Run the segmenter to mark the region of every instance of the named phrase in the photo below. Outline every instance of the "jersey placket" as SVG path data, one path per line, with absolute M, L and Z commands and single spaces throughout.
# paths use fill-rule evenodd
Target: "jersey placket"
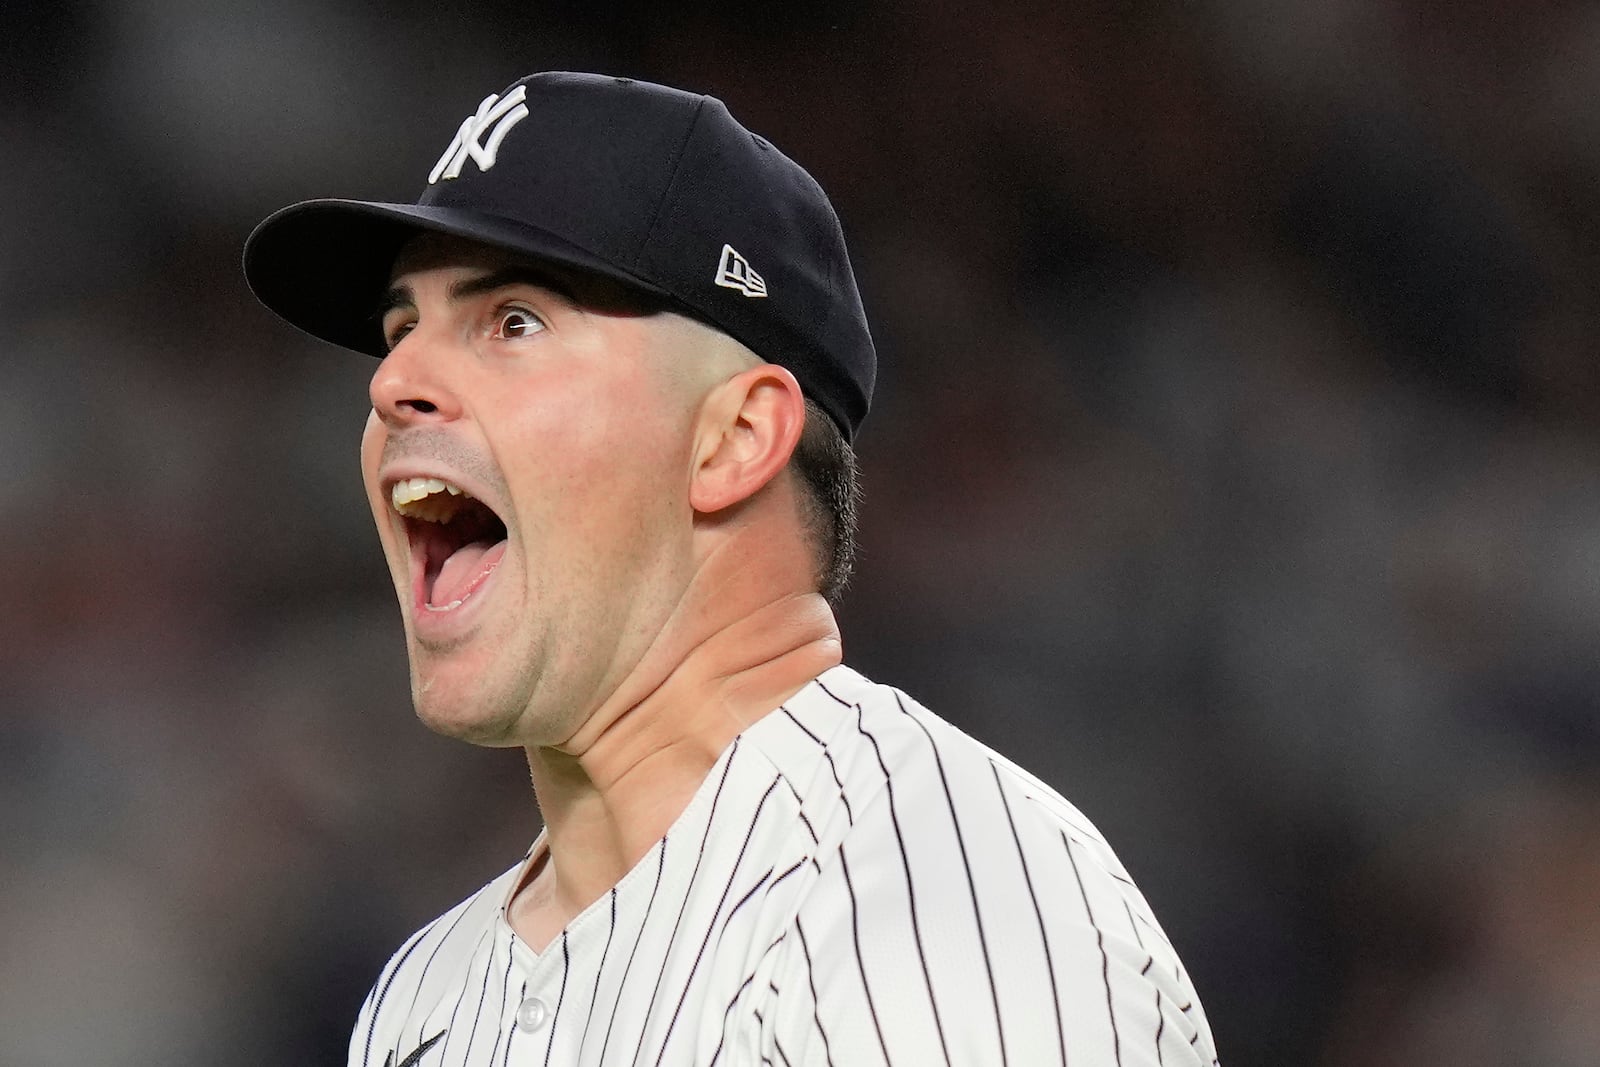
M 505 968 L 505 993 L 500 1019 L 503 1046 L 499 1063 L 542 1063 L 556 1036 L 561 1009 L 564 1003 L 571 952 L 566 931 L 537 955 L 513 933 L 502 914 L 497 925 L 504 936 L 505 960 L 500 961 Z

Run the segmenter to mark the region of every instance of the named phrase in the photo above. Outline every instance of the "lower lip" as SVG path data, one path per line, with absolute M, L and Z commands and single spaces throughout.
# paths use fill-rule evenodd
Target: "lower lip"
M 492 581 L 506 552 L 507 542 L 503 541 L 485 555 L 477 574 L 456 601 L 446 607 L 427 603 L 423 577 L 419 569 L 414 582 L 413 617 L 417 636 L 437 640 L 460 636 L 488 598 L 493 585 Z

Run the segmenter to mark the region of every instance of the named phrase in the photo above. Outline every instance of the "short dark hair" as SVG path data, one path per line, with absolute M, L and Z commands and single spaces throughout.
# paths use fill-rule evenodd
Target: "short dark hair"
M 802 520 L 814 551 L 818 589 L 831 604 L 837 604 L 853 572 L 860 491 L 855 453 L 836 424 L 810 397 L 806 398 L 802 435 L 789 462 L 801 483 L 800 506 Z

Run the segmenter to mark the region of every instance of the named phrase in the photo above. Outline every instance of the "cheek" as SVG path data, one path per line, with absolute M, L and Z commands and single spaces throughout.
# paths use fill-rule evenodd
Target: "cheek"
M 381 498 L 378 482 L 378 471 L 387 434 L 381 421 L 374 412 L 369 416 L 362 438 L 359 457 L 362 480 L 374 518 L 382 534 L 387 516 L 387 502 Z
M 403 558 L 410 549 L 395 539 L 391 523 L 390 503 L 378 486 L 378 471 L 387 434 L 381 421 L 374 412 L 369 416 L 363 435 L 360 450 L 360 463 L 363 482 L 377 533 L 397 582 L 403 584 L 406 579 Z
M 386 431 L 375 411 L 369 414 L 362 435 L 359 453 L 359 460 L 364 483 L 370 495 L 375 491 L 377 472 L 386 438 Z
M 504 471 L 524 471 L 552 490 L 576 491 L 597 490 L 648 471 L 653 476 L 686 455 L 689 418 L 662 395 L 660 383 L 643 369 L 621 365 L 604 374 L 575 374 L 518 392 L 536 398 L 499 405 L 498 422 L 516 431 L 503 437 L 511 447 L 495 451 Z
M 647 392 L 641 383 L 617 375 L 572 387 L 515 411 L 517 432 L 502 436 L 496 459 L 511 483 L 523 532 L 552 551 L 562 544 L 578 555 L 639 550 L 640 542 L 658 539 L 671 516 L 686 510 L 687 420 L 665 409 L 659 392 Z

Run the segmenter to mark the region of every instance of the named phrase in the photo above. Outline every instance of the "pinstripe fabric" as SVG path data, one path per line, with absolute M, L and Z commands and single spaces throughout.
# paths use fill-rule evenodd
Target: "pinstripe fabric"
M 663 840 L 609 893 L 581 914 L 541 955 L 528 950 L 507 925 L 504 908 L 523 868 L 539 851 L 410 938 L 380 974 L 351 1038 L 351 1067 L 393 1065 L 442 1034 L 415 1062 L 416 1067 L 653 1065 L 835 1067 L 1070 1064 L 1074 1067 L 1207 1067 L 1217 1062 L 1210 1030 L 1190 980 L 1142 896 L 1091 822 L 1052 790 L 902 695 L 839 666 L 736 738 Z

